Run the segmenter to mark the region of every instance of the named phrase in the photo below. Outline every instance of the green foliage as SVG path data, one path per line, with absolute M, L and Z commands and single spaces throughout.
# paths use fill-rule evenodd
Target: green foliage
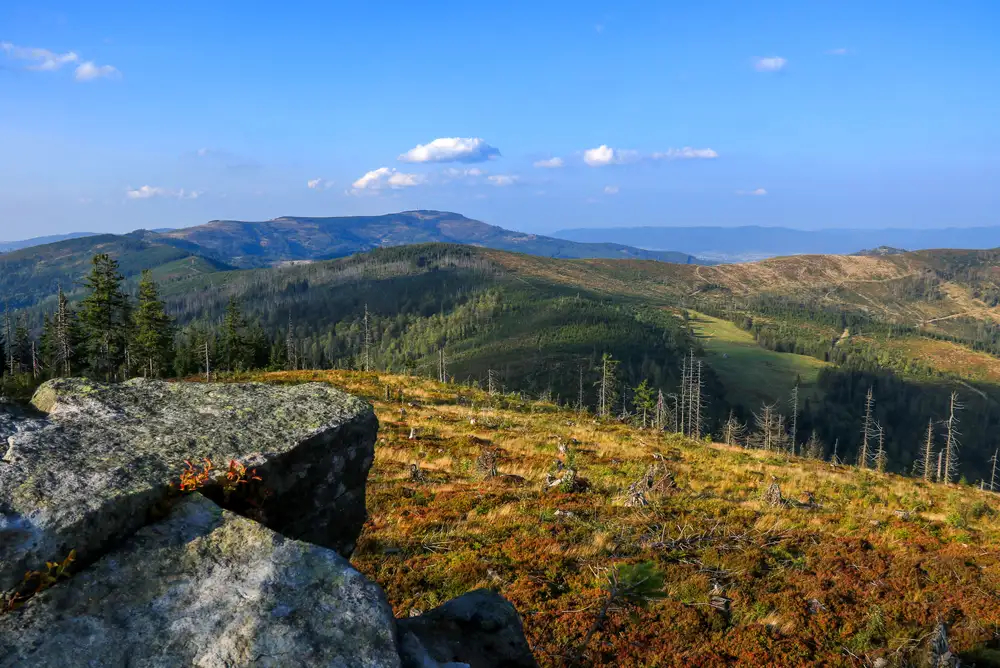
M 643 379 L 639 385 L 634 388 L 633 395 L 633 402 L 637 415 L 641 422 L 642 428 L 646 427 L 650 417 L 654 411 L 656 404 L 654 388 L 651 387 L 646 379 Z
M 89 367 L 96 376 L 107 379 L 120 376 L 126 364 L 126 350 L 130 332 L 130 310 L 127 296 L 122 289 L 123 276 L 119 272 L 118 262 L 106 254 L 99 254 L 92 259 L 93 269 L 84 283 L 90 292 L 81 304 L 80 319 L 85 343 L 86 359 Z
M 157 377 L 167 372 L 171 367 L 173 355 L 173 335 L 171 319 L 166 314 L 164 305 L 159 295 L 159 291 L 150 271 L 146 270 L 142 274 L 139 286 L 138 305 L 134 312 L 134 337 L 133 350 L 134 359 L 144 376 Z
M 620 564 L 610 573 L 604 586 L 613 600 L 619 603 L 624 603 L 637 606 L 643 606 L 651 601 L 665 598 L 666 594 L 664 590 L 664 575 L 656 566 L 655 562 L 648 561 L 634 564 Z

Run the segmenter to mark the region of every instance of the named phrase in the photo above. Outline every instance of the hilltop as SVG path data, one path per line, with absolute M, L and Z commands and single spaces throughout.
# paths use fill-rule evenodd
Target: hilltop
M 0 253 L 3 253 L 30 247 L 35 246 L 48 244 L 66 240 L 96 235 L 96 233 L 86 232 L 75 232 L 73 233 L 35 237 L 29 239 L 13 241 L 0 241 Z
M 376 216 L 320 217 L 282 217 L 263 222 L 213 221 L 205 225 L 166 232 L 164 237 L 189 241 L 229 259 L 235 265 L 243 268 L 266 266 L 282 261 L 330 259 L 377 248 L 429 242 L 457 243 L 556 258 L 586 258 L 590 257 L 655 260 L 686 263 L 697 262 L 696 258 L 686 254 L 667 251 L 650 251 L 613 243 L 582 243 L 508 230 L 449 212 L 418 210 Z
M 384 373 L 302 371 L 249 376 L 278 384 L 325 380 L 372 401 L 381 425 L 368 492 L 369 518 L 352 560 L 356 567 L 384 587 L 397 618 L 419 613 L 475 587 L 495 588 L 518 607 L 535 656 L 543 666 L 561 666 L 577 651 L 602 606 L 606 574 L 617 565 L 651 562 L 664 577 L 665 598 L 642 609 L 622 605 L 585 648 L 592 665 L 697 665 L 848 666 L 923 663 L 936 622 L 945 621 L 954 649 L 979 666 L 997 665 L 995 589 L 1000 585 L 1000 558 L 992 547 L 1000 538 L 1000 498 L 966 486 L 940 485 L 775 453 L 695 441 L 649 429 L 641 429 L 512 395 L 495 396 L 467 387 Z M 577 468 L 580 486 L 546 482 L 565 477 L 558 463 Z M 782 503 L 768 503 L 762 493 L 773 483 L 781 489 Z
M 70 294 L 79 286 L 93 254 L 107 253 L 119 261 L 127 279 L 144 269 L 152 269 L 160 280 L 172 280 L 179 277 L 230 270 L 276 266 L 292 262 L 309 262 L 342 257 L 383 247 L 432 242 L 445 242 L 511 251 L 554 258 L 628 258 L 697 264 L 697 257 L 669 251 L 649 251 L 616 244 L 581 243 L 507 230 L 453 213 L 433 211 L 410 211 L 376 216 L 316 218 L 310 217 L 283 217 L 263 222 L 215 221 L 200 226 L 178 229 L 140 230 L 124 235 L 100 234 L 75 234 L 61 240 L 36 239 L 0 249 L 0 291 L 13 309 L 32 305 L 54 295 L 59 284 Z

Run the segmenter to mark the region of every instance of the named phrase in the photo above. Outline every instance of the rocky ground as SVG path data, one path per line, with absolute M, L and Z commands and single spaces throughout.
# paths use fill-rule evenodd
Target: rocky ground
M 7 445 L 0 466 L 0 619 L 0 666 L 345 666 L 534 665 L 515 609 L 494 593 L 477 592 L 398 624 L 381 588 L 348 563 L 366 517 L 366 486 L 378 425 L 370 404 L 326 385 L 193 384 L 135 380 L 115 387 L 71 379 L 47 382 L 33 398 L 35 413 L 0 406 L 0 436 Z

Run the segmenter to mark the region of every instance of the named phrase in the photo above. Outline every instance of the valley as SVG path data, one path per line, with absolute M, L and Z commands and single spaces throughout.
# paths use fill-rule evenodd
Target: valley
M 8 305 L 24 314 L 27 328 L 39 333 L 62 284 L 72 304 L 87 292 L 79 286 L 94 249 L 125 258 L 119 266 L 127 290 L 134 292 L 139 270 L 150 267 L 175 325 L 171 373 L 188 376 L 204 369 L 206 344 L 213 369 L 226 370 L 221 327 L 231 303 L 238 304 L 251 350 L 239 364 L 245 368 L 377 368 L 483 385 L 489 376 L 501 387 L 571 405 L 595 406 L 601 356 L 609 353 L 616 364 L 615 411 L 635 413 L 635 390 L 644 380 L 669 403 L 682 385 L 682 360 L 692 351 L 704 363 L 702 430 L 718 435 L 730 412 L 749 429 L 765 404 L 787 418 L 792 390 L 799 385 L 798 444 L 815 434 L 828 455 L 836 444 L 841 459 L 856 457 L 865 391 L 872 386 L 891 470 L 912 472 L 926 420 L 943 421 L 952 390 L 964 401 L 962 472 L 971 483 L 984 477 L 996 446 L 991 434 L 1000 424 L 1000 334 L 995 251 L 925 251 L 901 254 L 785 257 L 746 264 L 704 266 L 637 259 L 555 258 L 464 244 L 393 244 L 427 234 L 427 225 L 454 233 L 468 221 L 419 211 L 416 217 L 379 219 L 370 229 L 389 246 L 330 260 L 318 259 L 332 221 L 355 219 L 317 219 L 302 226 L 288 218 L 252 228 L 228 223 L 152 234 L 80 238 L 0 256 Z M 267 260 L 276 266 L 239 268 Z M 243 238 L 238 248 L 223 239 Z M 311 251 L 302 233 L 317 244 Z
M 785 403 L 796 385 L 800 390 L 802 399 L 820 400 L 817 383 L 820 370 L 831 365 L 812 357 L 790 353 L 781 353 L 761 348 L 752 335 L 726 320 L 691 311 L 687 322 L 695 336 L 704 349 L 706 362 L 719 377 L 732 403 L 757 407 L 762 404 Z

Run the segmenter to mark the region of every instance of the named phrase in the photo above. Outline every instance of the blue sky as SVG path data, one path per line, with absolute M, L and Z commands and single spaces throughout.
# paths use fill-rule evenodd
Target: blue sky
M 749 2 L 459 2 L 251 3 L 236 2 L 86 3 L 7 0 L 0 4 L 0 240 L 77 230 L 110 231 L 194 225 L 216 218 L 260 220 L 283 215 L 348 215 L 425 208 L 451 210 L 507 227 L 543 233 L 567 227 L 633 225 L 786 225 L 800 228 L 1000 225 L 1000 2 L 977 2 Z

